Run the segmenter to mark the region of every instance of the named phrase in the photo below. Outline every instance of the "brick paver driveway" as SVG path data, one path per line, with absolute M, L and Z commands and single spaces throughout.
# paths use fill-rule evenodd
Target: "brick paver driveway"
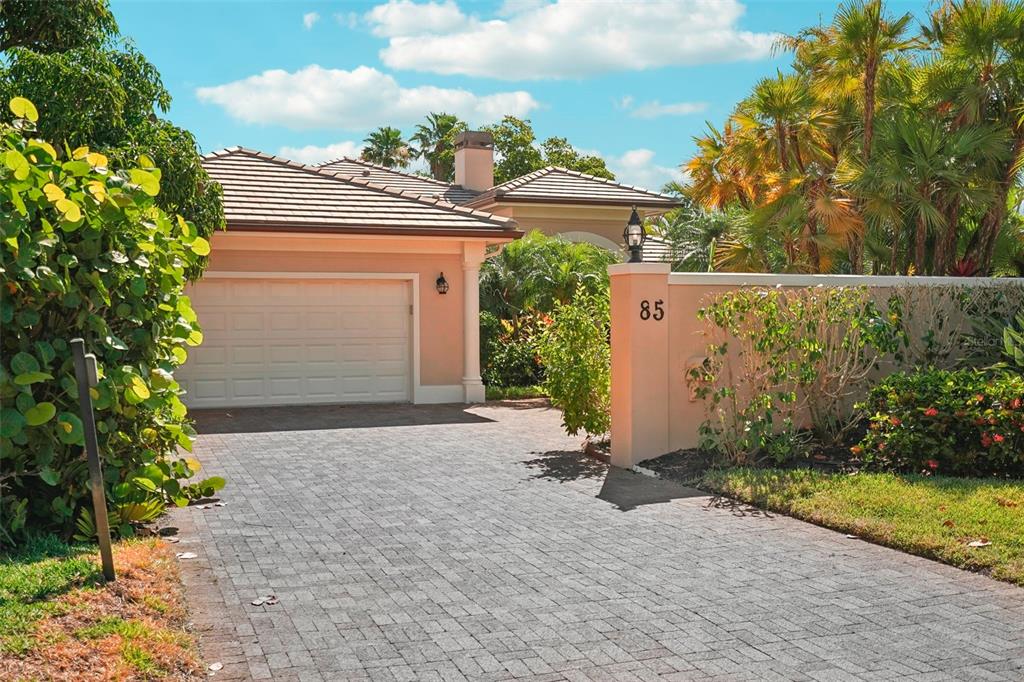
M 1023 679 L 1024 669 L 1024 590 L 869 544 L 794 520 L 713 505 L 697 492 L 577 458 L 579 440 L 563 437 L 554 410 L 501 407 L 406 407 L 288 409 L 199 415 L 197 454 L 210 472 L 228 476 L 223 507 L 181 509 L 173 519 L 181 528 L 180 550 L 200 555 L 182 563 L 207 661 L 225 664 L 213 678 L 437 680 L 526 678 L 542 680 L 753 679 Z M 281 599 L 275 606 L 251 606 L 252 599 L 272 593 Z

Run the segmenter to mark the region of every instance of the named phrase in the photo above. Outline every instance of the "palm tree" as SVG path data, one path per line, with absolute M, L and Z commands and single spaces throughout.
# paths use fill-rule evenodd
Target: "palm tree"
M 908 110 L 894 115 L 880 124 L 878 151 L 868 165 L 851 163 L 844 173 L 862 196 L 868 217 L 875 225 L 888 230 L 892 245 L 890 267 L 893 272 L 904 272 L 910 264 L 917 274 L 945 274 L 956 249 L 957 224 L 950 224 L 944 208 L 954 201 L 966 207 L 986 206 L 993 196 L 993 185 L 981 170 L 988 163 L 1005 158 L 1009 147 L 1006 132 L 993 126 L 977 125 L 949 130 L 944 120 L 919 110 Z M 932 258 L 928 259 L 930 239 Z
M 389 168 L 405 168 L 409 165 L 411 158 L 411 151 L 407 142 L 403 140 L 401 131 L 394 127 L 384 126 L 372 132 L 364 139 L 365 146 L 360 155 L 360 159 Z
M 983 274 L 990 271 L 1000 232 L 1007 220 L 1008 199 L 1024 164 L 1024 3 L 1014 0 L 966 0 L 943 3 L 932 16 L 931 24 L 923 29 L 924 34 L 935 46 L 938 57 L 928 68 L 926 86 L 944 105 L 952 108 L 954 127 L 986 122 L 1006 128 L 1011 133 L 1010 152 L 994 170 L 995 193 L 967 247 L 967 257 L 975 261 Z
M 856 0 L 840 6 L 830 26 L 813 28 L 780 40 L 780 46 L 795 49 L 799 60 L 808 68 L 816 89 L 827 97 L 849 97 L 856 87 L 860 92 L 862 119 L 861 155 L 864 165 L 870 161 L 874 142 L 877 104 L 876 93 L 880 78 L 899 58 L 901 54 L 916 47 L 919 41 L 904 36 L 913 17 L 908 13 L 894 19 L 886 15 L 881 0 Z M 856 273 L 863 272 L 863 240 L 854 232 L 849 245 L 850 268 Z
M 410 140 L 418 145 L 417 155 L 429 164 L 431 176 L 435 179 L 451 183 L 454 177 L 454 147 L 456 135 L 467 129 L 467 124 L 454 115 L 445 113 L 429 113 L 424 124 L 418 124 L 416 131 Z

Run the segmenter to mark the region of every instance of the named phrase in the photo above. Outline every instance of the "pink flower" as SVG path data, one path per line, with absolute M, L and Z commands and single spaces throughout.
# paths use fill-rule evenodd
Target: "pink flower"
M 993 441 L 989 434 L 986 433 L 981 436 L 981 444 L 987 448 L 991 446 Z
M 1002 443 L 1005 439 L 1004 435 L 998 434 L 994 434 L 992 438 L 993 438 L 994 441 L 998 443 Z
M 926 463 L 929 469 L 933 471 L 937 470 L 937 469 L 939 465 L 938 461 L 933 459 L 929 459 Z
M 933 417 L 938 416 L 939 413 L 937 409 L 933 407 L 930 407 L 925 410 L 924 414 L 929 417 Z

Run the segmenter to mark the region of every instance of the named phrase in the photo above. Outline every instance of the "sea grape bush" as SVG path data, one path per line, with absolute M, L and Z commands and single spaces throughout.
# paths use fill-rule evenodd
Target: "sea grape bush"
M 905 373 L 893 373 L 873 387 L 863 408 L 870 414 L 870 427 L 866 436 L 853 450 L 867 465 L 899 471 L 926 472 L 955 475 L 1024 475 L 1024 378 L 1016 373 L 993 374 L 974 370 L 955 371 L 928 369 Z
M 173 371 L 187 359 L 186 346 L 199 344 L 203 338 L 185 289 L 186 273 L 198 271 L 211 246 L 190 222 L 163 212 L 153 203 L 160 190 L 161 172 L 143 155 L 135 167 L 115 169 L 106 157 L 85 147 L 62 151 L 34 136 L 37 112 L 29 100 L 15 97 L 9 104 L 15 120 L 0 127 L 0 253 L 2 348 L 0 379 L 0 540 L 13 543 L 31 529 L 69 533 L 88 507 L 88 471 L 82 452 L 83 438 L 69 339 L 81 336 L 97 358 L 101 379 L 92 391 L 109 501 L 120 532 L 131 534 L 134 508 L 146 516 L 156 500 L 184 505 L 193 497 L 212 493 L 225 483 L 217 477 L 190 484 L 200 465 L 194 459 L 178 457 L 178 447 L 190 451 L 193 434 Z

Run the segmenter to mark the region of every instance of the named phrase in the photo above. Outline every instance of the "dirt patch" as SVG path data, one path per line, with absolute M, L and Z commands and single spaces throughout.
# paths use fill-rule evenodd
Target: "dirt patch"
M 54 609 L 34 626 L 29 650 L 21 654 L 0 653 L 0 680 L 65 680 L 72 681 L 143 680 L 197 680 L 205 677 L 200 665 L 194 639 L 184 626 L 187 618 L 176 559 L 170 545 L 159 538 L 115 545 L 114 554 L 117 580 L 105 585 L 83 586 L 55 597 Z

